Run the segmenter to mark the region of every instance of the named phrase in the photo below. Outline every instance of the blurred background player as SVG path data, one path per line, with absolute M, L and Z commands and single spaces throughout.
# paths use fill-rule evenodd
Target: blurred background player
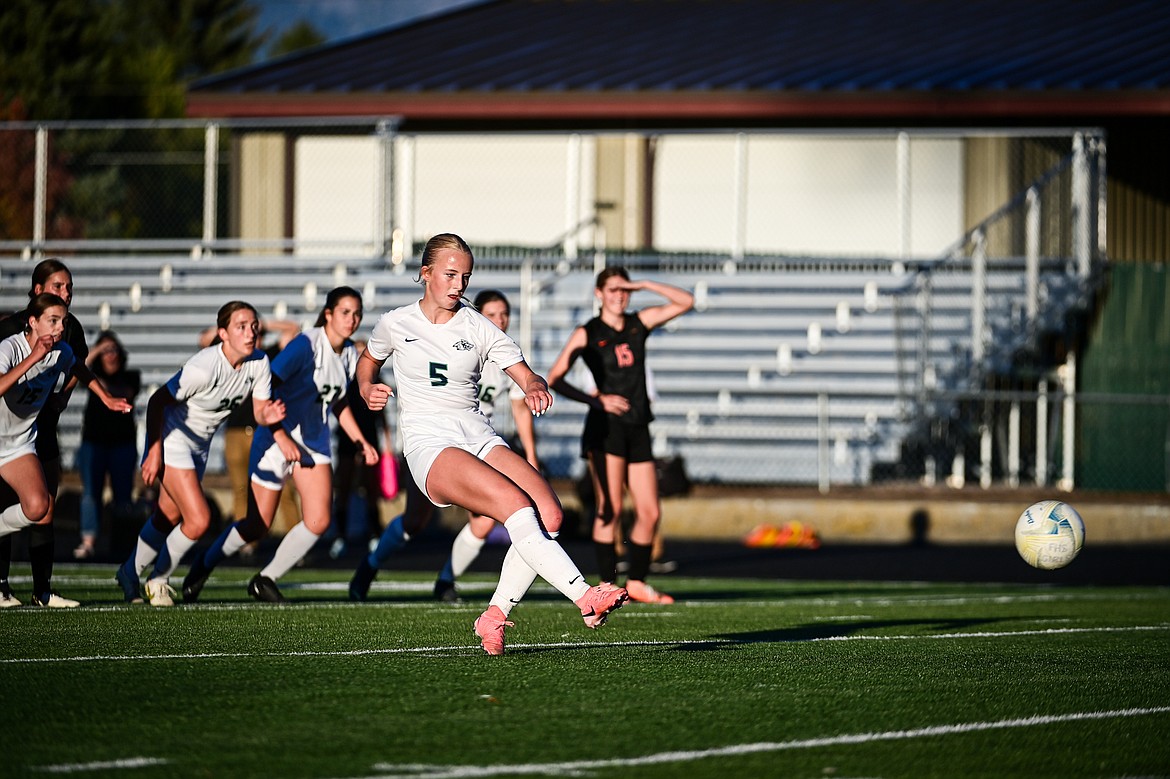
M 68 311 L 73 295 L 73 276 L 68 267 L 57 258 L 47 258 L 34 265 L 28 296 L 30 300 L 43 293 L 51 293 L 63 300 L 67 310 L 62 338 L 70 347 L 77 361 L 85 361 L 88 351 L 81 323 Z M 77 381 L 71 380 L 64 390 L 47 399 L 37 415 L 36 450 L 50 494 L 56 497 L 61 475 L 61 461 L 58 437 L 58 420 Z M 28 555 L 34 583 L 34 591 L 50 590 L 55 552 L 54 530 L 50 515 L 50 522 L 34 525 L 28 532 Z M 8 582 L 14 536 L 0 537 L 0 607 L 21 605 L 14 596 Z M 0 339 L 24 332 L 28 324 L 29 313 L 27 309 L 0 322 Z M 0 506 L 9 506 L 17 501 L 11 488 L 4 484 L 0 488 Z M 58 598 L 54 604 L 77 603 L 68 599 Z
M 282 539 L 271 562 L 248 583 L 248 593 L 258 601 L 279 602 L 286 600 L 275 583 L 312 548 L 329 526 L 332 497 L 332 466 L 330 412 L 336 414 L 343 432 L 359 445 L 368 464 L 377 463 L 377 450 L 363 435 L 345 401 L 346 389 L 353 379 L 358 355 L 351 337 L 361 323 L 363 309 L 360 294 L 347 286 L 331 290 L 313 328 L 293 339 L 271 362 L 273 397 L 284 404 L 285 416 L 281 423 L 258 428 L 253 440 L 250 462 L 252 497 L 247 515 L 227 527 L 204 554 L 197 556 L 183 584 L 183 601 L 195 602 L 214 568 L 249 543 L 260 539 L 272 524 L 285 482 L 291 477 L 300 493 L 303 518 Z
M 574 330 L 549 372 L 550 385 L 559 393 L 589 406 L 582 438 L 582 455 L 589 463 L 596 508 L 592 532 L 600 579 L 612 583 L 617 577 L 615 531 L 627 488 L 634 506 L 634 520 L 627 539 L 629 566 L 626 587 L 632 600 L 648 603 L 672 603 L 674 599 L 647 584 L 653 545 L 661 513 L 657 477 L 649 426 L 652 416 L 646 378 L 645 344 L 650 332 L 693 308 L 694 295 L 683 289 L 651 280 L 631 281 L 626 269 L 614 266 L 599 272 L 594 292 L 600 303 L 600 314 Z M 585 392 L 565 380 L 577 357 L 582 357 L 597 387 L 596 395 Z M 665 297 L 668 303 L 627 313 L 631 293 L 642 289 Z
M 334 491 L 333 520 L 326 538 L 331 540 L 328 553 L 331 559 L 338 559 L 346 555 L 352 545 L 363 557 L 372 551 L 381 533 L 380 506 L 384 498 L 380 476 L 380 468 L 376 465 L 367 465 L 364 449 L 343 433 L 338 435 L 336 451 L 336 466 L 333 479 Z M 395 457 L 383 412 L 371 412 L 357 392 L 356 383 L 350 383 L 346 393 L 346 403 L 365 439 L 377 449 L 381 443 L 379 456 Z M 365 350 L 365 341 L 355 341 L 358 356 Z M 362 513 L 355 518 L 353 514 L 355 505 L 360 506 Z
M 538 574 L 576 604 L 587 627 L 598 628 L 627 598 L 625 590 L 611 585 L 591 587 L 555 539 L 563 519 L 559 498 L 537 470 L 504 443 L 479 409 L 478 382 L 483 364 L 494 361 L 523 389 L 530 414 L 542 415 L 553 402 L 546 382 L 528 368 L 516 343 L 482 315 L 461 301 L 474 267 L 469 245 L 454 234 L 440 234 L 430 239 L 423 251 L 419 276 L 424 288 L 422 300 L 384 314 L 376 325 L 357 369 L 360 393 L 371 410 L 383 410 L 393 390 L 376 381 L 385 359 L 393 358 L 404 450 L 413 478 L 432 503 L 439 507 L 458 503 L 469 511 L 493 517 L 504 525 L 512 542 L 488 609 L 474 622 L 474 630 L 487 654 L 502 655 L 509 612 L 520 601 Z
M 142 473 L 143 483 L 149 486 L 157 479 L 162 483 L 155 510 L 140 532 L 135 550 L 117 570 L 116 577 L 127 602 L 142 602 L 141 574 L 152 561 L 156 564 L 146 583 L 145 594 L 152 606 L 173 606 L 173 592 L 168 579 L 185 554 L 194 546 L 210 524 L 210 508 L 201 486 L 213 436 L 232 409 L 251 394 L 255 417 L 260 424 L 275 424 L 285 417 L 284 403 L 271 399 L 271 377 L 268 357 L 258 347 L 259 321 L 255 308 L 243 301 L 231 301 L 220 308 L 217 317 L 217 343 L 199 351 L 148 400 Z
M 75 377 L 91 388 L 110 409 L 125 413 L 131 409 L 129 404 L 106 393 L 83 363 L 77 363 L 69 345 L 62 341 L 67 310 L 64 300 L 54 294 L 42 293 L 29 300 L 25 331 L 0 340 L 0 460 L 0 477 L 16 494 L 17 502 L 0 512 L 0 536 L 8 536 L 26 527 L 51 524 L 54 499 L 36 451 L 37 416 L 53 394 L 62 392 Z M 37 577 L 34 568 L 33 605 L 55 608 L 71 608 L 80 604 L 51 591 L 49 580 Z
M 129 522 L 137 458 L 137 426 L 133 415 L 110 410 L 96 393 L 89 392 L 82 423 L 81 440 L 76 457 L 76 466 L 81 479 L 80 524 L 80 543 L 73 551 L 73 558 L 81 560 L 92 558 L 95 554 L 103 510 L 103 494 L 108 476 L 112 499 L 112 518 L 115 523 Z M 85 362 L 111 396 L 121 398 L 132 406 L 141 388 L 141 373 L 127 368 L 127 353 L 114 333 L 108 330 L 100 332 Z

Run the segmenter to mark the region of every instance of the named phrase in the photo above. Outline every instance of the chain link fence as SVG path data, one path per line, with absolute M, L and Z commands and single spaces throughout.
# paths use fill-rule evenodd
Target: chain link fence
M 606 263 L 696 290 L 696 308 L 650 341 L 649 360 L 658 394 L 653 431 L 658 454 L 682 454 L 695 481 L 743 484 L 865 485 L 892 479 L 930 482 L 1076 484 L 1076 354 L 1104 257 L 1104 141 L 1097 133 L 1072 131 L 658 132 L 619 133 L 401 134 L 392 117 L 317 121 L 0 125 L 0 154 L 11 174 L 0 181 L 0 267 L 4 307 L 19 308 L 32 266 L 17 259 L 62 254 L 74 269 L 78 291 L 73 310 L 90 329 L 113 325 L 160 382 L 193 351 L 194 333 L 164 324 L 209 320 L 227 296 L 252 296 L 264 316 L 308 314 L 331 283 L 348 283 L 362 289 L 370 316 L 416 296 L 411 261 L 428 234 L 455 229 L 477 248 L 473 288 L 499 287 L 514 300 L 514 333 L 537 371 L 546 371 L 573 328 L 593 314 L 592 277 Z M 578 441 L 585 409 L 563 400 L 538 426 L 542 457 L 555 477 L 581 474 Z M 67 417 L 62 436 L 76 436 L 76 418 Z M 1144 457 L 1165 464 L 1165 447 Z M 635 296 L 634 309 L 657 301 Z

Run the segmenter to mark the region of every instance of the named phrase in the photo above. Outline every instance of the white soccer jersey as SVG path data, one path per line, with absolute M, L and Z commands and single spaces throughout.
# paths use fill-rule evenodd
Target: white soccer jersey
M 478 386 L 479 390 L 480 410 L 491 421 L 497 406 L 506 407 L 510 412 L 512 400 L 525 398 L 524 390 L 518 385 L 499 367 L 493 363 L 487 363 L 483 368 Z M 507 403 L 502 402 L 506 396 Z
M 384 314 L 375 326 L 367 346 L 370 356 L 380 361 L 391 358 L 396 384 L 396 393 L 404 451 L 408 453 L 413 449 L 412 438 L 421 435 L 438 436 L 459 440 L 465 437 L 468 423 L 490 427 L 480 407 L 479 388 L 482 367 L 490 362 L 503 369 L 524 360 L 519 346 L 488 319 L 470 307 L 462 306 L 450 321 L 443 324 L 430 323 L 417 302 Z
M 347 386 L 354 377 L 358 356 L 353 342 L 347 342 L 340 353 L 334 352 L 323 327 L 316 327 L 296 336 L 271 362 L 272 373 L 280 380 L 274 394 L 286 405 L 286 417 L 282 424 L 293 440 L 314 452 L 329 455 L 331 446 L 331 432 L 328 419 L 329 413 L 345 395 Z M 274 442 L 270 429 L 262 425 L 257 431 L 254 445 L 266 448 Z
M 262 350 L 256 350 L 244 360 L 238 369 L 233 368 L 223 353 L 221 344 L 215 344 L 193 355 L 179 371 L 166 384 L 167 389 L 180 403 L 167 407 L 162 434 L 164 440 L 173 430 L 181 430 L 192 441 L 209 442 L 222 422 L 251 392 L 256 399 L 267 400 L 271 398 L 271 377 L 268 357 Z
M 60 341 L 39 361 L 30 368 L 4 395 L 0 410 L 0 452 L 10 451 L 34 442 L 36 437 L 36 417 L 50 395 L 63 389 L 75 362 L 74 353 L 66 342 Z M 31 346 L 22 332 L 0 341 L 0 374 L 6 374 L 31 354 Z

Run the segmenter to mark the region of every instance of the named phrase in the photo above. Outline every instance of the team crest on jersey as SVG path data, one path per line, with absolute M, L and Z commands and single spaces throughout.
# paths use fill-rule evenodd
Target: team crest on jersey
M 474 345 L 464 339 L 460 339 L 453 344 L 453 348 L 457 350 L 464 351 L 469 351 L 474 349 Z

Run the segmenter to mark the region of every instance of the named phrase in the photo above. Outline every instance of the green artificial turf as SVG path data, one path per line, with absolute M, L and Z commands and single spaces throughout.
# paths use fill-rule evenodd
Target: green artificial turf
M 0 776 L 171 777 L 407 777 L 584 776 L 609 777 L 1100 777 L 1170 776 L 1170 588 L 761 581 L 672 577 L 660 580 L 680 601 L 672 606 L 628 605 L 598 632 L 584 628 L 574 606 L 549 587 L 538 586 L 514 613 L 505 657 L 486 657 L 470 627 L 491 593 L 489 578 L 469 577 L 460 607 L 430 601 L 430 578 L 407 574 L 382 575 L 364 605 L 346 601 L 344 571 L 298 569 L 280 582 L 292 603 L 276 607 L 247 600 L 242 569 L 216 573 L 199 604 L 163 609 L 123 604 L 110 566 L 59 566 L 55 585 L 86 604 L 77 610 L 10 609 L 0 613 Z

